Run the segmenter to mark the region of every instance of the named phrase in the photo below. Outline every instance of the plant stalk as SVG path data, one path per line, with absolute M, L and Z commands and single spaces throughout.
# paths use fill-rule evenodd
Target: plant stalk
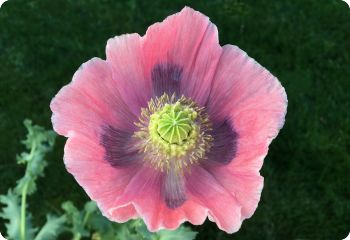
M 21 205 L 21 214 L 20 231 L 20 238 L 21 240 L 25 240 L 26 236 L 26 200 L 28 185 L 28 181 L 23 188 L 22 192 Z
M 24 186 L 22 191 L 21 202 L 21 210 L 20 229 L 20 240 L 26 240 L 26 205 L 27 191 L 29 186 L 29 182 L 27 181 Z M 36 145 L 35 140 L 32 144 L 30 153 L 28 157 L 28 162 L 32 161 L 32 159 L 34 156 L 35 151 L 36 149 Z

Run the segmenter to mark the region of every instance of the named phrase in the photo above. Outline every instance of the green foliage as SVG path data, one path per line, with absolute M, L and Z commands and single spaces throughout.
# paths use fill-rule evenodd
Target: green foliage
M 28 132 L 26 139 L 22 141 L 28 151 L 17 155 L 17 162 L 20 164 L 25 164 L 26 168 L 25 175 L 21 179 L 17 181 L 17 185 L 15 188 L 16 194 L 21 194 L 26 187 L 27 189 L 27 194 L 31 194 L 36 191 L 36 180 L 39 176 L 43 176 L 45 167 L 47 166 L 47 162 L 43 160 L 46 153 L 52 150 L 55 140 L 56 134 L 52 131 L 47 131 L 42 127 L 35 125 L 33 126 L 30 120 L 26 119 L 24 122 L 25 127 L 27 128 Z
M 197 233 L 192 231 L 190 228 L 182 226 L 180 226 L 176 231 L 162 230 L 157 233 L 159 236 L 159 240 L 176 240 L 191 239 L 195 239 Z
M 59 234 L 63 231 L 63 227 L 66 221 L 66 216 L 64 215 L 59 217 L 52 215 L 48 214 L 47 216 L 47 220 L 45 224 L 36 236 L 34 240 L 55 240 Z
M 134 230 L 135 230 L 136 234 L 139 238 L 135 238 L 137 239 L 150 240 L 181 240 L 186 239 L 190 240 L 195 239 L 197 233 L 192 231 L 191 229 L 187 227 L 181 226 L 177 229 L 175 231 L 165 230 L 161 230 L 154 234 L 149 232 L 144 224 L 141 220 L 135 220 L 131 225 Z M 122 239 L 124 238 L 119 238 Z
M 81 237 L 85 237 L 89 236 L 90 232 L 86 228 L 86 223 L 92 213 L 96 211 L 96 209 L 88 206 L 91 206 L 91 202 L 86 203 L 83 211 L 79 211 L 74 205 L 72 202 L 68 201 L 62 204 L 62 208 L 63 208 L 66 214 L 67 218 L 67 223 L 71 226 L 68 230 L 74 235 L 73 239 L 78 239 Z
M 25 119 L 24 124 L 27 129 L 28 133 L 25 140 L 22 141 L 28 151 L 17 155 L 17 163 L 26 165 L 25 175 L 18 181 L 14 192 L 9 188 L 7 195 L 0 195 L 0 202 L 6 206 L 2 209 L 1 217 L 9 221 L 6 225 L 7 235 L 10 240 L 30 240 L 34 239 L 34 235 L 37 231 L 37 229 L 33 228 L 31 220 L 32 216 L 27 210 L 26 196 L 35 192 L 36 190 L 36 181 L 39 176 L 43 176 L 43 171 L 47 164 L 44 157 L 47 152 L 51 151 L 54 145 L 56 134 L 52 131 L 47 131 L 43 128 L 36 125 L 32 125 L 32 121 Z M 53 225 L 48 222 L 48 226 Z
M 21 212 L 21 206 L 20 197 L 10 189 L 9 188 L 7 195 L 0 195 L 0 202 L 6 206 L 2 208 L 2 212 L 0 213 L 0 217 L 9 221 L 6 223 L 7 237 L 8 239 L 12 240 L 16 240 L 20 239 L 20 234 Z M 37 230 L 32 227 L 31 220 L 31 214 L 27 214 L 26 217 L 26 224 L 27 228 L 26 235 L 26 239 L 33 239 L 33 237 L 36 231 Z

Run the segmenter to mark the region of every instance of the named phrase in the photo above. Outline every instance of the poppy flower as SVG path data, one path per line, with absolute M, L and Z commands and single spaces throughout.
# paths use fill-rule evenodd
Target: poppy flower
M 223 230 L 231 234 L 239 229 L 243 220 L 252 216 L 258 204 L 263 186 L 263 178 L 259 173 L 271 142 L 284 124 L 287 104 L 286 94 L 278 79 L 237 47 L 232 45 L 219 46 L 217 27 L 204 15 L 186 6 L 182 11 L 166 18 L 163 22 L 153 24 L 142 37 L 137 34 L 125 34 L 108 40 L 106 50 L 106 60 L 94 58 L 83 64 L 74 75 L 71 83 L 61 89 L 51 102 L 53 128 L 57 133 L 68 138 L 64 151 L 64 162 L 67 169 L 92 199 L 96 201 L 103 214 L 112 221 L 123 222 L 136 218 L 142 218 L 150 231 L 165 229 L 175 229 L 185 221 L 198 225 L 203 223 L 207 217 Z

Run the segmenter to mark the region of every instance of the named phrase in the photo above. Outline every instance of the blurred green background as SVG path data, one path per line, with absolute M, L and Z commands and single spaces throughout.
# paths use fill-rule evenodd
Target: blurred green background
M 207 221 L 204 225 L 193 228 L 200 232 L 197 239 L 210 240 L 241 239 L 343 239 L 350 232 L 350 8 L 340 0 L 250 1 L 236 0 L 188 1 L 177 0 L 163 1 L 69 0 L 9 0 L 0 9 L 0 182 L 0 193 L 5 193 L 23 173 L 23 169 L 16 165 L 15 155 L 23 150 L 20 140 L 26 135 L 22 122 L 24 118 L 32 118 L 34 123 L 51 128 L 49 102 L 61 87 L 70 82 L 72 76 L 82 63 L 95 56 L 105 58 L 104 52 L 107 39 L 119 34 L 136 32 L 144 35 L 148 26 L 180 10 L 186 4 L 209 16 L 218 27 L 221 45 L 229 43 L 237 45 L 277 76 L 287 91 L 289 102 L 286 124 L 277 139 L 273 141 L 261 173 L 265 178 L 265 185 L 259 206 L 252 218 L 244 221 L 241 230 L 233 235 L 228 235 L 218 230 L 214 223 Z M 81 205 L 88 197 L 70 175 L 65 171 L 62 159 L 65 139 L 60 136 L 55 151 L 49 155 L 49 166 L 46 170 L 46 177 L 39 180 L 39 191 L 28 200 L 38 225 L 44 221 L 46 212 L 60 212 L 60 204 L 68 198 Z M 4 222 L 0 222 L 0 231 L 4 231 Z

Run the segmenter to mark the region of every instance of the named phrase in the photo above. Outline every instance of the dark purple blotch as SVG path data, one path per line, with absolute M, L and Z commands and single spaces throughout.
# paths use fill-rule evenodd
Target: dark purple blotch
M 213 145 L 207 155 L 207 159 L 203 164 L 209 164 L 224 165 L 228 164 L 233 160 L 236 155 L 237 151 L 237 145 L 238 135 L 234 128 L 232 124 L 229 120 L 225 120 L 220 124 L 213 127 L 211 134 L 213 138 Z
M 153 89 L 153 95 L 159 97 L 166 93 L 171 96 L 174 92 L 177 96 L 180 96 L 180 89 L 182 73 L 183 71 L 181 67 L 175 64 L 169 63 L 159 63 L 154 66 L 151 72 L 151 76 Z
M 111 166 L 116 167 L 126 167 L 131 165 L 135 163 L 139 159 L 140 159 L 138 150 L 134 148 L 133 134 L 127 131 L 115 128 L 109 125 L 102 128 L 103 132 L 101 136 L 100 141 L 101 145 L 105 148 L 105 154 L 104 158 Z
M 173 209 L 175 209 L 183 205 L 187 198 L 186 197 L 184 179 L 181 172 L 176 172 L 173 166 L 164 174 L 162 181 L 162 194 L 164 198 L 164 200 L 168 208 Z

